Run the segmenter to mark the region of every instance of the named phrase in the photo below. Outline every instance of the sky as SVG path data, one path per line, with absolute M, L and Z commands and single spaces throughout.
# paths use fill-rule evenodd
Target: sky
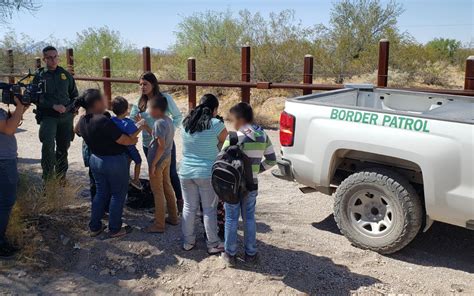
M 148 46 L 159 49 L 167 49 L 174 41 L 177 24 L 186 16 L 209 10 L 222 11 L 229 10 L 237 14 L 239 10 L 246 9 L 252 12 L 259 12 L 263 15 L 267 15 L 271 12 L 278 12 L 285 9 L 294 9 L 297 19 L 301 20 L 303 24 L 309 26 L 320 23 L 327 26 L 330 16 L 330 10 L 334 1 L 312 0 L 242 0 L 238 1 L 224 0 L 190 1 L 127 0 L 38 0 L 41 4 L 41 8 L 33 14 L 27 12 L 15 14 L 7 27 L 0 27 L 0 35 L 4 34 L 9 28 L 14 28 L 17 33 L 24 33 L 30 36 L 36 41 L 48 40 L 50 35 L 59 40 L 73 40 L 78 32 L 90 27 L 96 27 L 107 26 L 111 29 L 119 31 L 123 38 L 138 47 Z M 398 22 L 400 30 L 409 32 L 419 42 L 424 43 L 436 37 L 453 38 L 461 41 L 465 44 L 474 44 L 474 0 L 399 0 L 405 9 Z

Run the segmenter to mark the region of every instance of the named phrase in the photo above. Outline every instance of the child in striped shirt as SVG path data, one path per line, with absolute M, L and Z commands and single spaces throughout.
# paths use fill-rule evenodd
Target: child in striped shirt
M 235 258 L 237 251 L 237 230 L 239 217 L 242 209 L 242 216 L 244 223 L 244 229 L 245 261 L 251 263 L 255 263 L 257 258 L 256 239 L 256 229 L 255 212 L 256 198 L 258 194 L 258 174 L 270 168 L 276 164 L 276 155 L 270 139 L 263 129 L 253 122 L 253 111 L 250 105 L 246 103 L 240 103 L 230 108 L 230 119 L 234 127 L 237 131 L 238 139 L 243 151 L 249 158 L 252 166 L 253 180 L 252 184 L 247 184 L 248 194 L 240 203 L 236 204 L 225 203 L 225 251 L 222 256 L 225 261 L 231 266 L 235 264 Z M 223 149 L 231 144 L 228 138 L 224 143 Z

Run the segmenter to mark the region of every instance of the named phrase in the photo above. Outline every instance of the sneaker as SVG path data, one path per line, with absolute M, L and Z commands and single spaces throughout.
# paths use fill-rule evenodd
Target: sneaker
M 236 264 L 236 256 L 229 255 L 228 253 L 224 252 L 222 252 L 221 257 L 227 265 L 227 266 L 232 267 L 234 267 Z
M 109 237 L 112 238 L 117 238 L 122 237 L 132 232 L 132 228 L 131 227 L 127 225 L 127 226 L 122 227 L 118 232 L 114 233 L 109 233 Z
M 15 257 L 19 250 L 19 249 L 15 247 L 9 243 L 6 242 L 0 245 L 0 259 L 11 259 Z
M 182 247 L 184 251 L 185 249 L 185 251 L 189 251 L 193 249 L 194 249 L 195 245 L 196 244 L 190 244 L 184 243 Z
M 143 186 L 141 182 L 139 181 L 141 180 L 138 180 L 130 179 L 130 185 L 137 189 L 138 190 L 142 191 L 143 190 Z
M 245 255 L 244 259 L 245 263 L 250 264 L 257 264 L 259 260 L 258 255 L 258 253 L 254 254 L 256 255 L 251 255 L 245 254 Z
M 164 228 L 160 228 L 158 227 L 154 224 L 150 224 L 149 226 L 143 229 L 144 232 L 149 233 L 164 233 L 165 231 L 165 229 Z
M 171 219 L 168 217 L 166 217 L 165 222 L 167 224 L 173 225 L 174 226 L 179 225 L 179 220 L 176 221 Z

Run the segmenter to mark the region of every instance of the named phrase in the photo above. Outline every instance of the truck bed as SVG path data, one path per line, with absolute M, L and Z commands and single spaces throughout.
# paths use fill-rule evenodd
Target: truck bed
M 433 119 L 457 122 L 463 123 L 474 124 L 474 99 L 467 96 L 458 96 L 399 90 L 384 88 L 374 88 L 370 85 L 346 85 L 345 89 L 326 92 L 303 96 L 292 99 L 301 103 L 316 104 L 371 111 L 376 112 L 390 113 L 408 115 Z

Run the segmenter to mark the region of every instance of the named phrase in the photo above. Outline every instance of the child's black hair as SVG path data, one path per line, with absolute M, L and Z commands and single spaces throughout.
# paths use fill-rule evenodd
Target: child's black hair
M 166 98 L 162 96 L 158 96 L 160 97 L 155 97 L 151 102 L 151 106 L 152 108 L 161 110 L 162 112 L 166 112 L 166 111 L 168 107 L 168 103 Z
M 229 112 L 239 119 L 243 119 L 248 123 L 252 123 L 254 119 L 253 110 L 251 106 L 247 103 L 242 102 L 237 104 L 232 107 L 231 108 Z
M 125 114 L 128 110 L 129 109 L 129 105 L 128 101 L 124 98 L 120 96 L 118 96 L 114 98 L 111 103 L 112 109 L 113 112 L 118 116 Z

